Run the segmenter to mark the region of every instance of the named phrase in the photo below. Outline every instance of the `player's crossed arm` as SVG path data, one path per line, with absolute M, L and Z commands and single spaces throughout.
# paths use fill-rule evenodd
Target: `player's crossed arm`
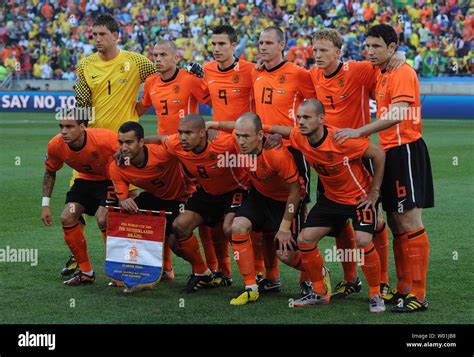
M 405 119 L 403 115 L 406 115 L 407 111 L 401 109 L 409 106 L 409 102 L 398 102 L 390 105 L 390 110 L 382 115 L 380 119 L 361 127 L 357 129 L 346 128 L 338 129 L 334 136 L 334 140 L 341 144 L 349 139 L 353 139 L 371 135 L 371 134 L 379 132 L 389 128 L 401 122 Z

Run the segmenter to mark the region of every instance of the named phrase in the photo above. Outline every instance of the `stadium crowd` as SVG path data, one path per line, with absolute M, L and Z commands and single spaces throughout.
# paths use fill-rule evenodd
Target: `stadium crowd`
M 288 60 L 308 69 L 314 62 L 311 41 L 313 34 L 320 28 L 335 28 L 343 34 L 344 43 L 342 53 L 343 59 L 364 59 L 364 36 L 369 26 L 381 23 L 392 25 L 400 36 L 399 49 L 406 52 L 407 60 L 422 77 L 436 76 L 471 75 L 473 67 L 473 34 L 474 12 L 469 0 L 426 1 L 422 0 L 412 1 L 333 0 L 329 1 L 313 0 L 253 0 L 247 1 L 237 0 L 171 1 L 149 0 L 140 1 L 108 0 L 61 0 L 57 1 L 39 0 L 6 0 L 0 11 L 0 81 L 13 70 L 18 78 L 75 79 L 74 65 L 94 50 L 91 29 L 93 18 L 100 13 L 112 13 L 122 26 L 118 47 L 144 54 L 151 59 L 151 51 L 156 39 L 168 39 L 176 41 L 182 63 L 196 62 L 203 63 L 212 59 L 210 49 L 211 27 L 221 24 L 230 24 L 239 30 L 239 39 L 235 54 L 250 61 L 256 61 L 258 35 L 267 26 L 276 25 L 285 30 L 289 40 L 285 52 Z

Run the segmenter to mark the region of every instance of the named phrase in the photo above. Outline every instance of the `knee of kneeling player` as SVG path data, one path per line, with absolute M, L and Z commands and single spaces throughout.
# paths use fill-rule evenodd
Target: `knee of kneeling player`
M 102 217 L 97 217 L 97 224 L 100 230 L 108 228 L 107 227 L 107 217 L 106 215 Z
M 172 225 L 174 234 L 175 234 L 176 238 L 184 238 L 188 237 L 192 234 L 192 230 L 191 230 L 177 217 L 174 221 Z
M 66 213 L 63 212 L 60 217 L 61 223 L 64 226 L 69 226 L 73 225 L 78 222 L 78 220 L 74 214 Z
M 359 248 L 363 248 L 366 247 L 372 243 L 372 235 L 368 234 L 369 233 L 363 234 L 359 234 L 359 232 L 356 232 L 356 236 L 355 238 L 356 242 L 356 246 Z
M 239 217 L 235 217 L 233 221 L 231 228 L 231 233 L 234 234 L 250 234 L 252 227 L 250 222 L 250 225 L 248 219 Z
M 290 251 L 287 251 L 285 252 L 281 250 L 277 250 L 276 253 L 280 261 L 289 266 L 293 266 L 293 264 L 295 253 Z

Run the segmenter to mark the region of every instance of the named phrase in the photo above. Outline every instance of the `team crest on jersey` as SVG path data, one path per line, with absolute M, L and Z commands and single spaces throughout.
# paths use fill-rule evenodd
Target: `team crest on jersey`
M 97 159 L 99 158 L 99 156 L 98 152 L 94 151 L 92 152 L 91 153 L 92 158 Z
M 240 81 L 240 74 L 234 74 L 232 78 L 232 82 L 235 84 L 238 84 Z
M 174 85 L 172 89 L 174 93 L 178 94 L 180 91 L 180 86 L 178 85 Z
M 125 84 L 127 81 L 127 79 L 120 79 L 118 82 L 121 84 Z
M 120 68 L 120 73 L 122 73 L 130 71 L 130 63 L 128 62 L 124 62 L 124 63 Z
M 345 86 L 344 78 L 340 78 L 338 81 L 338 85 L 340 89 L 341 88 Z
M 279 84 L 284 84 L 286 81 L 286 76 L 283 74 L 282 74 L 278 76 L 278 80 Z
M 335 166 L 329 166 L 329 169 L 332 170 L 337 170 L 338 169 L 338 165 L 333 165 Z

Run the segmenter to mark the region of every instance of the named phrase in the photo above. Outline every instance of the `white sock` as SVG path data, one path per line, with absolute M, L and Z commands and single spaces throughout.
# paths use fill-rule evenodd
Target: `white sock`
M 254 285 L 245 286 L 245 289 L 250 289 L 254 292 L 258 292 L 258 285 L 256 284 L 252 284 Z
M 94 272 L 93 273 L 93 269 L 92 271 L 85 272 L 81 272 L 84 274 L 90 277 L 92 276 Z

